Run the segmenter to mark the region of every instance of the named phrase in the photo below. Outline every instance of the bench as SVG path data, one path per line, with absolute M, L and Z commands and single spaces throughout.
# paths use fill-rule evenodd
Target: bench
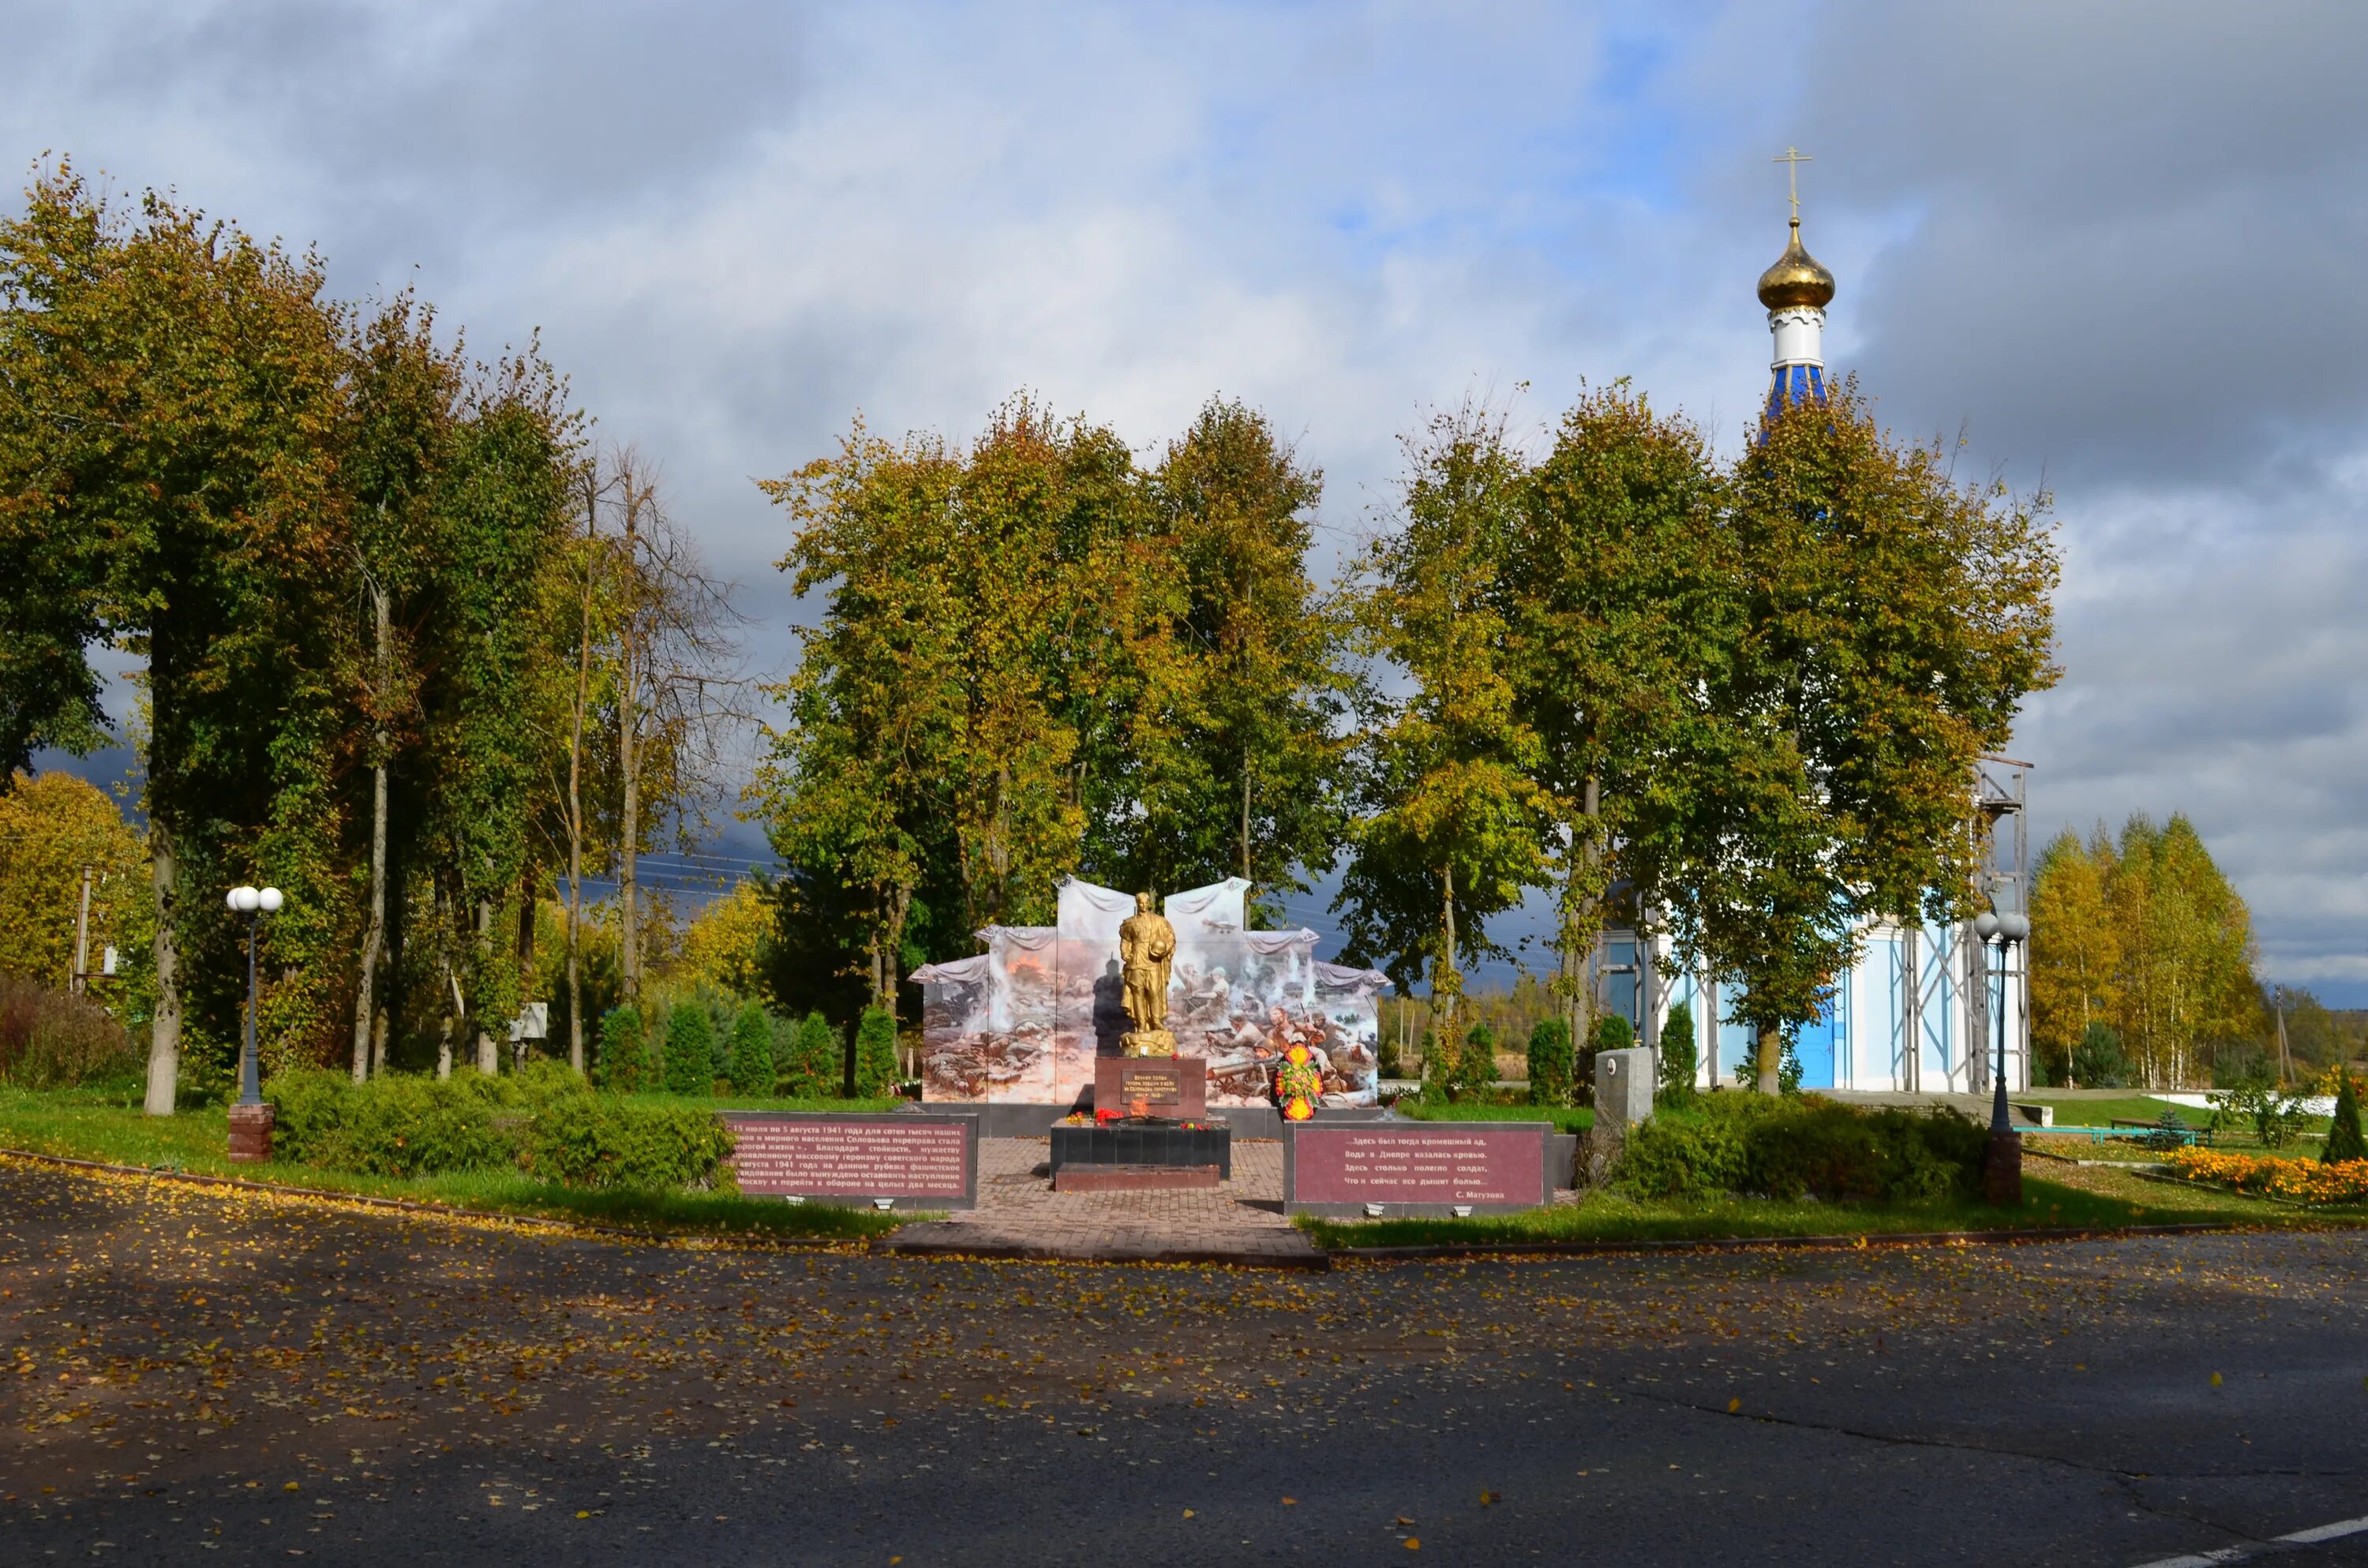
M 2158 1121 L 2150 1121 L 2139 1119 L 2112 1118 L 2108 1129 L 2091 1129 L 2092 1142 L 2100 1143 L 2108 1140 L 2148 1136 L 2155 1139 L 2170 1138 L 2186 1146 L 2211 1147 L 2211 1132 L 2209 1129 L 2197 1129 L 2181 1122 L 2169 1126 Z

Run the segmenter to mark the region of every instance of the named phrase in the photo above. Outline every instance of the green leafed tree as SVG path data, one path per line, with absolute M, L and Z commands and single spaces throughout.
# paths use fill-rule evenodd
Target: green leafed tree
M 128 211 L 63 165 L 34 182 L 22 212 L 0 223 L 0 576 L 7 580 L 0 747 L 90 744 L 98 718 L 84 648 L 119 639 L 145 660 L 149 837 L 156 909 L 148 1109 L 173 1109 L 185 1017 L 216 1040 L 232 1038 L 238 1002 L 232 923 L 220 917 L 221 890 L 241 880 L 270 880 L 290 894 L 266 941 L 265 1045 L 275 1062 L 326 1047 L 353 932 L 352 884 L 341 873 L 342 805 L 334 786 L 343 681 L 336 634 L 348 565 L 347 509 L 336 481 L 347 360 L 342 312 L 323 297 L 320 261 L 265 244 L 150 192 Z
M 1784 1043 L 1819 1012 L 1866 919 L 1966 915 L 1987 843 L 1970 802 L 1975 760 L 2006 744 L 2021 700 L 2057 677 L 2050 658 L 2057 560 L 2044 519 L 2045 498 L 2016 499 L 1998 486 L 1959 485 L 1941 445 L 1900 445 L 1880 430 L 1853 386 L 1845 382 L 1826 403 L 1792 406 L 1763 421 L 1733 472 L 1725 541 L 1736 611 L 1731 636 L 1703 676 L 1701 739 L 1689 756 L 1691 799 L 1657 858 L 1651 885 L 1668 899 L 1682 947 L 1737 990 L 1732 1015 L 1756 1029 L 1759 1088 L 1776 1092 Z
M 1704 676 L 1720 669 L 1735 634 L 1736 599 L 1722 554 L 1725 486 L 1699 428 L 1658 412 L 1623 382 L 1588 392 L 1561 420 L 1550 452 L 1524 479 L 1519 544 L 1505 552 L 1508 653 L 1520 722 L 1538 737 L 1536 778 L 1554 815 L 1550 842 L 1557 892 L 1558 989 L 1573 1039 L 1590 1032 L 1599 1004 L 1588 963 L 1605 920 L 1607 894 L 1622 888 L 1630 922 L 1648 928 L 1658 903 L 1656 879 L 1668 864 L 1695 796 L 1705 750 L 1715 756 L 1717 725 L 1698 699 Z
M 1336 905 L 1343 914 L 1352 960 L 1374 960 L 1406 989 L 1428 967 L 1440 1058 L 1461 1061 L 1465 1023 L 1456 1006 L 1467 961 L 1495 951 L 1485 925 L 1545 880 L 1554 803 L 1538 779 L 1544 757 L 1538 733 L 1521 719 L 1506 649 L 1509 626 L 1503 574 L 1508 552 L 1519 540 L 1523 466 L 1498 417 L 1469 406 L 1439 416 L 1407 444 L 1407 470 L 1393 524 L 1369 551 L 1354 615 L 1359 648 L 1383 673 L 1367 693 L 1358 771 L 1363 811 Z
M 1181 587 L 1181 599 L 1163 595 L 1139 605 L 1128 629 L 1132 689 L 1119 695 L 1127 784 L 1096 818 L 1087 855 L 1117 885 L 1175 890 L 1229 872 L 1247 880 L 1269 916 L 1279 916 L 1281 894 L 1305 889 L 1304 873 L 1330 869 L 1346 827 L 1342 787 L 1346 738 L 1339 723 L 1353 686 L 1344 665 L 1345 627 L 1338 608 L 1308 575 L 1322 474 L 1303 466 L 1263 415 L 1235 401 L 1212 399 L 1147 478 L 1156 533 L 1134 567 L 1152 585 Z

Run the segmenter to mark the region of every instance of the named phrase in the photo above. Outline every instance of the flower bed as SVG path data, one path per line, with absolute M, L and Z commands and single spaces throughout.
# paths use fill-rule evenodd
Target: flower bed
M 2174 1173 L 2189 1179 L 2226 1186 L 2238 1191 L 2313 1205 L 2368 1203 L 2368 1159 L 2328 1164 L 2314 1160 L 2261 1156 L 2190 1148 L 2172 1152 L 2166 1163 Z

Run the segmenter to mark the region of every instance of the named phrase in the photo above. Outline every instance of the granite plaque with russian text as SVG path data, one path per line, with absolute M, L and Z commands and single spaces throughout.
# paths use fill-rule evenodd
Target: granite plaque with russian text
M 1290 1124 L 1285 1131 L 1285 1211 L 1355 1216 L 1378 1204 L 1388 1216 L 1445 1216 L 1463 1207 L 1475 1213 L 1516 1211 L 1547 1202 L 1550 1187 L 1545 1155 L 1550 1124 L 1543 1122 L 1361 1122 Z
M 957 1209 L 975 1206 L 977 1153 L 975 1119 L 958 1115 L 720 1112 L 736 1136 L 732 1162 L 740 1191 L 752 1196 L 794 1197 L 830 1203 L 871 1205 L 884 1198 L 902 1209 Z

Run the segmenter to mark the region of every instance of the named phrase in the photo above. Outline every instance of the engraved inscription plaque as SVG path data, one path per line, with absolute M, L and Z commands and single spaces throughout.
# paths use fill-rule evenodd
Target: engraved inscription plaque
M 849 1201 L 893 1199 L 918 1207 L 968 1207 L 975 1197 L 975 1126 L 968 1118 L 881 1114 L 725 1113 L 724 1119 L 736 1133 L 733 1165 L 740 1189 L 745 1194 Z

